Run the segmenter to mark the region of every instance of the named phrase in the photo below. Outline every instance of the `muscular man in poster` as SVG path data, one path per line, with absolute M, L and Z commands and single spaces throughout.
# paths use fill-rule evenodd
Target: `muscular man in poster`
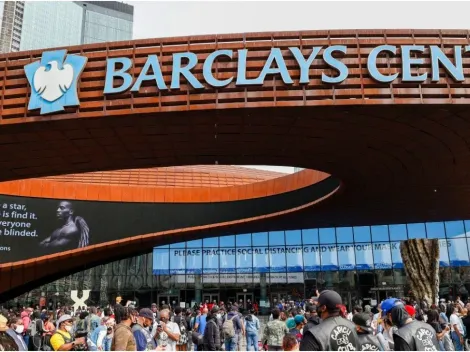
M 53 231 L 52 235 L 41 242 L 40 246 L 44 248 L 54 248 L 61 247 L 61 249 L 70 249 L 86 247 L 89 243 L 89 227 L 83 218 L 74 215 L 72 203 L 68 201 L 61 201 L 56 211 L 57 217 L 62 223 L 62 226 Z

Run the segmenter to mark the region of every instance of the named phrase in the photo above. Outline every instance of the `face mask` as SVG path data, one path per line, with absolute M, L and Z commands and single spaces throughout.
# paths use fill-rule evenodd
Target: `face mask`
M 65 325 L 65 327 L 66 331 L 70 333 L 72 330 L 72 326 L 68 325 Z
M 18 325 L 15 330 L 17 332 L 15 333 L 22 334 L 24 331 L 24 325 Z
M 221 314 L 219 313 L 215 316 L 219 319 L 221 318 Z

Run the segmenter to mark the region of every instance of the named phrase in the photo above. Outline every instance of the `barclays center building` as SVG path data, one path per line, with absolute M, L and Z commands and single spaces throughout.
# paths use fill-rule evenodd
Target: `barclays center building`
M 470 81 L 465 70 L 470 64 L 468 31 L 414 30 L 353 30 L 250 33 L 106 42 L 53 49 L 0 54 L 0 301 L 2 306 L 77 304 L 106 305 L 119 296 L 143 306 L 162 302 L 188 307 L 203 301 L 239 302 L 245 308 L 255 302 L 264 312 L 280 300 L 302 300 L 327 287 L 338 291 L 346 304 L 375 304 L 388 296 L 413 297 L 406 280 L 399 243 L 416 237 L 439 240 L 440 297 L 470 296 Z M 239 165 L 275 165 L 296 168 L 294 172 L 271 171 Z M 44 88 L 57 83 L 49 74 L 52 69 L 66 84 L 46 92 Z

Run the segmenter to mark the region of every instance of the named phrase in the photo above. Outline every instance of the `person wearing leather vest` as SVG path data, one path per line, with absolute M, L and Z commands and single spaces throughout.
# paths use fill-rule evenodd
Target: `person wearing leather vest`
M 385 300 L 382 304 L 382 314 L 387 316 L 394 326 L 398 328 L 393 334 L 394 348 L 397 351 L 439 351 L 440 349 L 435 330 L 430 325 L 423 322 L 412 319 L 408 313 L 403 302 L 394 298 Z
M 340 307 L 342 300 L 340 296 L 336 291 L 326 290 L 321 292 L 318 298 L 317 309 L 322 321 L 319 325 L 316 325 L 305 331 L 300 346 L 300 351 L 347 351 L 360 350 L 360 346 L 355 325 L 348 320 L 340 317 Z
M 374 336 L 373 332 L 373 328 L 371 326 L 371 317 L 369 313 L 357 313 L 353 316 L 352 320 L 356 327 L 358 338 L 360 345 L 360 350 L 365 351 L 378 351 L 383 350 L 377 336 Z

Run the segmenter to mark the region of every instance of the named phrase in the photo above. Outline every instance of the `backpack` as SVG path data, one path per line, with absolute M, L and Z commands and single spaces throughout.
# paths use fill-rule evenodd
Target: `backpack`
M 226 319 L 222 326 L 222 330 L 223 332 L 224 338 L 231 338 L 235 336 L 235 330 L 233 320 L 234 319 L 236 315 L 235 315 L 230 319 Z
M 37 320 L 33 320 L 35 321 L 31 321 L 29 325 L 30 335 L 32 337 L 36 336 L 38 333 L 37 324 Z
M 186 332 L 186 328 L 181 318 L 179 325 L 180 331 L 180 335 L 177 345 L 185 345 L 188 341 L 188 337 Z

